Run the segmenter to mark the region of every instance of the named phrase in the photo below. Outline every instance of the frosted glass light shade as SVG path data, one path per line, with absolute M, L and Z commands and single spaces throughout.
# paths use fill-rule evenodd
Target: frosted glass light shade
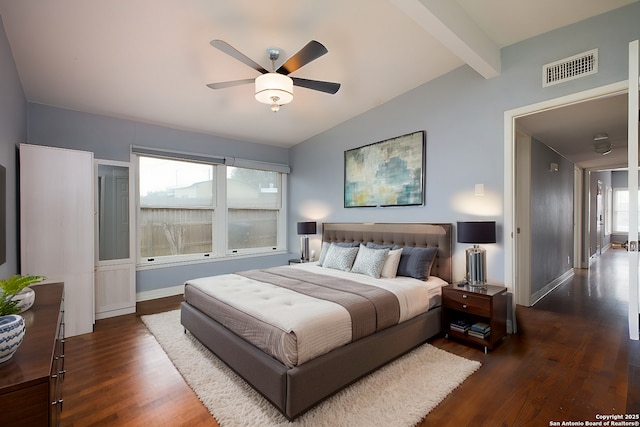
M 277 103 L 279 105 L 290 103 L 293 99 L 293 81 L 289 76 L 274 72 L 273 72 L 263 74 L 255 79 L 255 97 L 260 103 L 271 104 Z

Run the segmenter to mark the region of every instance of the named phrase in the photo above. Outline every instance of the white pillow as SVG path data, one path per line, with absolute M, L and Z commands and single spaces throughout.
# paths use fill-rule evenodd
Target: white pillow
M 401 247 L 400 249 L 390 250 L 387 255 L 381 273 L 381 277 L 386 278 L 395 278 L 397 275 L 397 271 L 403 249 Z
M 358 247 L 343 247 L 331 244 L 328 249 L 322 265 L 322 267 L 335 269 L 345 271 L 350 271 L 358 252 Z
M 381 273 L 386 260 L 387 254 L 389 253 L 389 249 L 373 249 L 361 244 L 358 251 L 355 261 L 350 272 L 364 274 L 376 278 L 380 278 Z

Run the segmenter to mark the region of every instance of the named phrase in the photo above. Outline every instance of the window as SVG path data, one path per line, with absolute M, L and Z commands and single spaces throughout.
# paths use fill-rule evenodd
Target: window
M 141 156 L 139 160 L 139 181 L 140 211 L 139 216 L 140 258 L 152 258 L 166 256 L 178 256 L 213 252 L 213 231 L 212 227 L 215 203 L 214 166 L 189 162 Z
M 627 189 L 619 188 L 613 188 L 613 233 L 628 233 L 629 229 L 629 194 Z M 639 192 L 639 198 L 640 196 L 640 190 Z M 640 214 L 640 208 L 639 210 L 639 216 Z
M 149 265 L 191 261 L 241 255 L 250 255 L 284 249 L 285 226 L 283 185 L 286 174 L 279 172 L 252 169 L 198 161 L 182 160 L 140 155 L 138 160 L 139 194 L 138 232 L 139 238 L 139 263 Z
M 227 177 L 228 239 L 228 249 L 234 252 L 254 248 L 273 248 L 277 247 L 278 216 L 281 205 L 280 200 L 281 196 L 280 174 L 276 172 L 256 170 L 234 167 L 227 167 Z
M 609 235 L 612 234 L 613 227 L 612 223 L 613 201 L 613 191 L 611 187 L 607 187 L 606 193 L 605 218 L 605 235 Z

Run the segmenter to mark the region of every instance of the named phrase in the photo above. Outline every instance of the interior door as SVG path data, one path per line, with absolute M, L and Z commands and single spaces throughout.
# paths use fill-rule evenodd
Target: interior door
M 96 160 L 96 183 L 97 187 L 96 208 L 97 213 L 96 234 L 97 238 L 96 263 L 96 318 L 100 319 L 135 312 L 135 264 L 133 247 L 134 237 L 133 218 L 129 195 L 133 194 L 130 179 L 130 168 L 128 163 L 112 162 Z
M 630 339 L 639 340 L 639 309 L 640 303 L 638 290 L 639 286 L 638 277 L 639 262 L 638 251 L 638 141 L 639 101 L 639 40 L 629 43 L 629 70 L 628 119 L 628 170 L 629 210 L 629 312 L 629 327 Z

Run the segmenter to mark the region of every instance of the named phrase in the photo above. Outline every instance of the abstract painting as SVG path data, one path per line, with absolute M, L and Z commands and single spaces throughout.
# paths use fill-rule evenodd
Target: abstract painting
M 424 201 L 425 150 L 425 130 L 412 133 L 361 147 L 345 151 L 344 158 L 344 207 L 373 207 L 422 205 Z

